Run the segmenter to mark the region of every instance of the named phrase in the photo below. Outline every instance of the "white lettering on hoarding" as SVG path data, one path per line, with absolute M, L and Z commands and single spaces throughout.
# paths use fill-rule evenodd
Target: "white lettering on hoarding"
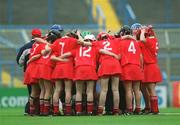
M 1 107 L 24 107 L 27 101 L 28 101 L 28 97 L 24 96 L 8 96 L 10 97 L 6 96 L 4 96 L 0 98 L 0 103 Z

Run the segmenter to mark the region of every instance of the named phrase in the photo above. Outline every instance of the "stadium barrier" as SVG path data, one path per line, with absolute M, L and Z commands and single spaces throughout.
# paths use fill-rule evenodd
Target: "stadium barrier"
M 156 87 L 156 91 L 158 98 L 158 104 L 159 108 L 167 108 L 168 106 L 168 102 L 167 104 L 168 99 L 167 92 L 167 86 L 165 85 L 159 85 Z M 144 108 L 145 107 L 145 103 L 143 97 L 141 99 L 141 108 Z
M 180 107 L 180 82 L 178 81 L 179 82 L 174 82 L 173 85 L 173 107 Z
M 7 108 L 12 107 L 10 108 L 20 107 L 24 107 L 27 102 L 28 99 L 27 94 L 27 90 L 24 88 L 0 88 L 0 107 L 3 108 Z

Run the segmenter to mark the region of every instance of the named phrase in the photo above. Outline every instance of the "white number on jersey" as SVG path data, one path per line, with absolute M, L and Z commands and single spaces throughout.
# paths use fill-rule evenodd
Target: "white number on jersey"
M 63 42 L 59 42 L 59 43 L 62 47 L 61 46 L 61 50 L 60 54 L 62 55 L 64 50 L 65 43 Z
M 30 54 L 33 55 L 34 54 L 36 50 L 39 45 L 40 44 L 35 44 L 35 46 L 33 52 Z
M 82 47 L 81 45 L 80 49 L 79 54 L 80 57 L 84 56 L 82 57 L 89 57 L 92 56 L 88 53 L 91 51 L 91 47 L 89 46 L 88 48 L 86 47 Z M 86 50 L 83 49 L 87 48 Z
M 110 42 L 109 41 L 105 41 L 103 42 L 104 48 L 102 49 L 108 50 L 112 50 L 112 48 L 110 48 Z
M 157 56 L 158 55 L 157 52 L 159 48 L 159 46 L 157 42 L 156 45 L 156 50 L 155 55 Z
M 136 53 L 136 49 L 134 44 L 135 43 L 131 41 L 129 47 L 128 48 L 128 52 L 132 52 L 134 55 Z

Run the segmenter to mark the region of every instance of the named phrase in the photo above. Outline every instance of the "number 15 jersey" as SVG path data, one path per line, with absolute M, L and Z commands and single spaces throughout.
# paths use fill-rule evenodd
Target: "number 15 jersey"
M 121 61 L 121 65 L 123 66 L 127 64 L 131 64 L 140 65 L 140 59 L 141 51 L 139 46 L 137 42 L 133 39 L 124 39 L 120 41 L 120 47 Z

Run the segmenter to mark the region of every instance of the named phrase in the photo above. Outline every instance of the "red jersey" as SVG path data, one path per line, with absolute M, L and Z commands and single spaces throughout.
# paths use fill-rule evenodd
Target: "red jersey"
M 123 66 L 127 64 L 133 64 L 140 65 L 140 57 L 141 51 L 139 46 L 137 42 L 133 39 L 124 39 L 120 41 L 120 45 L 121 61 L 121 65 Z
M 87 65 L 96 67 L 96 61 L 98 52 L 97 45 L 98 44 L 93 43 L 92 46 L 83 46 L 79 45 L 78 48 L 72 51 L 71 52 L 73 57 L 75 57 L 75 64 L 76 68 L 78 66 Z
M 101 49 L 107 50 L 116 54 L 119 54 L 120 50 L 119 45 L 120 42 L 115 39 L 110 39 L 108 40 L 104 40 L 98 41 L 99 45 Z M 115 58 L 106 54 L 100 54 L 100 59 L 99 60 L 100 62 L 105 59 L 111 59 L 109 60 L 115 59 Z
M 49 47 L 51 47 L 54 54 L 54 55 L 58 56 L 57 57 L 62 55 L 62 54 L 70 51 L 78 47 L 77 39 L 70 37 L 65 37 L 58 39 L 53 43 L 54 44 Z M 73 61 L 73 58 L 71 57 L 68 58 L 70 63 L 71 62 Z M 58 60 L 57 64 L 60 63 L 68 63 L 66 62 L 59 62 Z
M 146 42 L 139 42 L 140 47 L 143 55 L 144 63 L 148 64 L 153 63 L 157 63 L 157 57 L 159 46 L 157 38 L 146 38 Z
M 53 54 L 52 50 L 51 53 L 50 51 L 47 55 L 41 56 L 39 60 L 38 61 L 39 64 L 44 64 L 52 66 L 56 65 L 55 64 L 55 62 L 51 61 L 50 58 Z M 41 47 L 42 45 L 41 50 L 43 50 L 45 48 L 46 44 L 42 44 Z
M 41 50 L 43 49 L 44 45 L 39 43 L 35 42 L 32 47 L 30 51 L 30 54 L 29 59 L 36 55 L 41 54 Z M 37 62 L 38 60 L 39 59 L 35 60 L 32 62 Z

